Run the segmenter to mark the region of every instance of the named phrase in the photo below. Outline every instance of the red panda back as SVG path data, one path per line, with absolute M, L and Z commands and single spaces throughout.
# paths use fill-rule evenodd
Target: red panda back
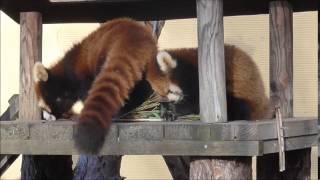
M 244 100 L 249 107 L 250 113 L 250 119 L 255 119 L 270 118 L 271 116 L 270 103 L 265 93 L 264 85 L 258 69 L 256 65 L 249 55 L 237 47 L 229 45 L 225 45 L 226 81 L 227 94 L 231 97 L 233 97 L 228 99 L 237 99 Z M 181 83 L 177 78 L 177 73 L 173 73 L 176 71 L 181 76 L 182 71 L 182 77 L 195 72 L 187 72 L 186 65 L 182 64 L 188 64 L 197 67 L 192 70 L 196 71 L 198 67 L 198 54 L 196 48 L 187 48 L 185 49 L 172 49 L 166 50 L 175 62 L 177 65 L 167 72 L 161 71 L 160 65 L 156 60 L 149 64 L 147 72 L 147 78 L 155 91 L 162 96 L 166 96 L 166 92 L 170 92 L 168 87 L 170 83 L 174 83 L 182 89 L 184 92 L 186 89 L 181 88 Z M 199 88 L 197 82 L 192 82 L 188 81 L 187 83 L 194 84 L 190 87 L 194 89 L 191 92 L 199 93 L 195 89 Z M 188 93 L 186 97 L 191 96 Z M 196 95 L 198 99 L 198 94 L 196 94 Z M 195 101 L 199 101 L 197 98 Z M 194 105 L 198 107 L 198 104 Z
M 73 46 L 70 50 L 66 52 L 63 58 L 55 64 L 49 68 L 45 68 L 40 62 L 34 66 L 35 90 L 41 107 L 51 113 L 58 118 L 68 116 L 68 112 L 76 101 L 80 99 L 85 100 L 84 105 L 77 122 L 75 136 L 74 135 L 75 143 L 79 150 L 84 153 L 97 153 L 103 144 L 104 139 L 113 117 L 118 113 L 120 109 L 124 106 L 125 110 L 131 108 L 133 104 L 140 102 L 150 91 L 148 84 L 144 80 L 140 81 L 147 63 L 155 58 L 157 51 L 156 41 L 152 35 L 151 27 L 148 27 L 138 22 L 124 18 L 110 21 L 105 23 L 79 43 Z M 130 98 L 125 107 L 125 102 L 129 97 L 129 93 L 139 94 L 140 90 L 146 93 L 140 97 Z

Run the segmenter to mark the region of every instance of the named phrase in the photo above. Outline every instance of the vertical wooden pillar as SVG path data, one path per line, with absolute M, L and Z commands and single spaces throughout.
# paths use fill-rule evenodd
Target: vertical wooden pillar
M 21 29 L 20 34 L 20 85 L 19 108 L 19 118 L 25 120 L 39 120 L 41 117 L 41 112 L 38 106 L 35 94 L 34 88 L 34 84 L 32 76 L 32 69 L 34 64 L 39 61 L 41 62 L 42 48 L 42 17 L 40 13 L 36 12 L 24 12 L 20 14 L 20 25 Z
M 320 19 L 318 19 L 318 127 L 320 127 L 320 118 L 319 120 L 320 114 L 320 30 L 319 32 L 320 24 Z M 318 139 L 318 178 L 320 178 L 320 165 L 319 167 L 320 159 L 320 139 Z
M 293 117 L 293 42 L 292 8 L 287 1 L 274 1 L 270 3 L 269 11 L 270 17 L 270 90 L 270 94 L 275 106 L 280 107 L 282 113 L 282 117 Z M 279 159 L 277 153 L 265 155 L 257 158 L 257 179 L 310 179 L 310 169 L 311 165 L 310 156 L 311 148 L 306 149 L 285 152 L 286 159 L 285 161 L 286 167 L 286 171 L 279 173 Z
M 282 117 L 293 117 L 293 51 L 293 40 L 292 13 L 292 9 L 290 5 L 287 1 L 274 1 L 270 3 L 269 17 L 270 29 L 270 94 L 271 98 L 280 108 L 282 113 Z
M 20 14 L 20 26 L 21 30 L 20 35 L 20 84 L 19 107 L 19 119 L 24 120 L 41 120 L 41 110 L 39 109 L 34 90 L 34 82 L 32 76 L 32 70 L 33 66 L 37 61 L 41 62 L 42 40 L 42 17 L 40 13 L 36 12 L 24 12 Z M 73 176 L 72 171 L 72 163 L 71 156 L 37 156 L 23 155 L 21 171 L 21 179 L 30 179 L 34 180 L 51 179 L 61 179 L 63 180 L 72 179 Z
M 200 109 L 200 113 L 201 121 L 209 123 L 218 122 L 227 122 L 226 96 L 225 71 L 224 48 L 223 16 L 223 0 L 197 0 L 198 35 L 198 51 L 199 75 Z
M 225 70 L 224 47 L 223 18 L 223 0 L 197 0 L 198 33 L 199 82 L 200 94 L 200 111 L 201 121 L 208 123 L 219 122 L 227 122 L 226 89 Z M 190 179 L 252 179 L 251 161 L 251 157 L 193 157 L 193 160 L 190 165 Z

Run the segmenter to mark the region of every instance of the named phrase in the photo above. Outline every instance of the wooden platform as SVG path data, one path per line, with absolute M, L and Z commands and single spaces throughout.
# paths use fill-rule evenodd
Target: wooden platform
M 110 131 L 103 148 L 100 154 L 107 155 L 125 154 L 128 155 L 152 155 L 156 154 L 171 155 L 207 155 L 231 156 L 235 155 L 240 156 L 253 156 L 271 153 L 278 152 L 278 147 L 276 130 L 276 126 L 273 120 L 266 120 L 262 121 L 237 121 L 226 123 L 221 123 L 207 124 L 199 122 L 118 122 L 113 124 Z M 73 144 L 74 122 L 65 120 L 50 122 L 44 121 L 32 122 L 18 121 L 0 121 L 0 139 L 1 143 L 0 150 L 1 154 L 78 154 Z M 318 131 L 317 122 L 317 118 L 300 118 L 296 119 L 285 119 L 284 123 L 285 131 L 285 146 L 286 150 L 291 150 L 309 147 L 317 143 Z
M 1 9 L 12 18 L 19 23 L 19 13 L 27 11 L 37 11 L 42 13 L 43 23 L 48 23 L 95 22 L 103 22 L 109 19 L 126 16 L 134 18 L 138 20 L 150 20 L 188 18 L 192 18 L 196 17 L 196 0 L 40 0 L 1 0 Z M 269 12 L 269 0 L 224 0 L 224 16 L 241 15 L 266 14 Z M 317 0 L 290 0 L 291 3 L 295 12 L 317 10 Z

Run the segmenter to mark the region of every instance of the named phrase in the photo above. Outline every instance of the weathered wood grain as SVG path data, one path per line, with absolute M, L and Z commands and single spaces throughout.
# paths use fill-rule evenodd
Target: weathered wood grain
M 270 26 L 270 94 L 271 98 L 274 102 L 275 106 L 279 106 L 281 110 L 283 117 L 293 117 L 293 30 L 292 9 L 290 4 L 286 1 L 274 1 L 270 3 L 270 14 L 269 18 Z
M 208 139 L 207 134 L 203 136 L 189 130 L 193 129 L 197 132 L 199 128 L 206 128 L 208 134 L 213 134 L 212 129 L 216 124 L 207 125 L 206 123 L 194 122 L 181 122 L 177 123 L 165 122 L 137 122 L 133 123 L 113 123 L 100 155 L 118 155 L 129 154 L 133 155 L 140 154 L 187 155 L 200 156 L 217 155 L 233 155 L 246 156 L 261 155 L 265 153 L 277 152 L 276 135 L 272 139 L 268 134 L 266 139 L 260 135 L 256 135 L 259 139 L 254 140 L 250 137 L 249 141 L 243 138 L 233 139 L 216 139 L 214 140 Z M 73 144 L 73 135 L 75 122 L 63 120 L 53 122 L 39 121 L 6 121 L 0 122 L 0 152 L 14 154 L 14 153 L 33 154 L 78 154 Z M 290 125 L 298 127 L 294 120 L 285 120 L 289 137 L 284 139 L 287 144 L 287 150 L 309 147 L 317 140 L 318 131 L 317 128 L 302 135 L 300 129 L 297 134 L 289 131 L 297 131 Z M 275 131 L 274 121 L 270 120 L 273 126 L 265 126 L 266 122 L 256 122 L 258 129 L 264 126 L 267 131 Z M 317 119 L 314 118 L 309 120 L 301 119 L 306 123 L 316 123 Z M 184 132 L 182 136 L 173 137 L 178 133 L 172 131 L 175 129 Z M 237 123 L 244 127 L 244 122 L 242 121 Z M 230 130 L 237 125 L 229 125 Z M 180 123 L 181 127 L 177 129 Z M 156 134 L 151 136 L 152 132 Z M 250 126 L 253 122 L 249 122 Z
M 20 17 L 20 79 L 19 102 L 19 118 L 25 120 L 38 121 L 41 116 L 41 110 L 39 109 L 34 89 L 34 84 L 32 70 L 35 63 L 41 61 L 42 49 L 42 15 L 38 12 L 21 12 Z M 71 156 L 35 156 L 23 155 L 21 170 L 21 179 L 31 179 L 35 180 L 50 179 L 72 179 L 73 174 L 72 171 L 72 165 Z M 38 146 L 34 146 L 30 151 L 36 151 L 43 144 L 44 138 L 38 144 Z M 44 131 L 34 131 L 30 133 L 38 134 Z
M 42 17 L 40 13 L 36 12 L 22 12 L 20 18 L 20 25 L 21 29 L 20 34 L 20 73 L 19 108 L 19 118 L 27 120 L 38 120 L 41 116 L 41 112 L 38 106 L 34 89 L 34 83 L 32 75 L 32 68 L 36 62 L 41 62 L 42 42 Z
M 269 6 L 270 22 L 270 90 L 271 98 L 275 107 L 279 107 L 282 113 L 282 117 L 293 117 L 293 43 L 292 6 L 286 1 L 272 1 Z M 310 148 L 295 151 L 287 152 L 285 154 L 285 160 L 282 161 L 285 163 L 285 169 L 284 173 L 280 173 L 278 163 L 279 163 L 277 154 L 269 154 L 268 156 L 258 157 L 257 160 L 257 179 L 310 179 Z M 294 149 L 290 146 L 294 146 L 300 142 L 306 143 L 305 147 L 311 147 L 306 144 L 311 144 L 309 137 L 303 136 L 290 141 L 289 138 L 285 138 L 285 150 Z M 272 143 L 266 141 L 264 145 L 266 152 L 274 151 L 278 147 L 275 141 Z
M 194 140 L 229 141 L 256 141 L 274 139 L 278 138 L 274 133 L 276 130 L 275 120 L 252 121 L 236 121 L 225 123 L 216 123 L 210 124 L 199 122 L 114 122 L 111 127 L 107 141 L 128 140 L 132 141 L 144 139 L 145 140 L 159 140 L 163 139 L 174 140 Z M 72 139 L 72 134 L 74 122 L 67 120 L 57 120 L 56 122 L 38 121 L 34 122 L 14 121 L 4 121 L 0 122 L 0 140 L 9 139 L 38 138 L 46 138 L 44 133 L 52 133 L 52 138 L 61 139 Z M 301 136 L 318 134 L 317 118 L 313 117 L 314 118 L 290 118 L 284 119 L 285 131 L 285 137 Z M 246 133 L 241 133 L 241 131 L 251 131 L 250 135 Z M 116 139 L 110 138 L 108 140 L 109 136 L 116 136 Z M 217 131 L 223 127 L 224 131 Z M 218 136 L 219 133 L 226 134 Z
M 215 160 L 200 158 L 196 158 L 193 163 L 191 163 L 190 179 L 192 180 L 205 179 L 207 180 L 212 179 L 232 179 L 243 180 L 252 179 L 251 159 L 246 157 L 215 157 Z
M 270 43 L 270 95 L 273 102 L 274 108 L 279 108 L 280 114 L 276 116 L 289 117 L 293 117 L 293 61 L 293 41 L 292 18 L 292 10 L 289 3 L 285 1 L 274 1 L 270 2 L 269 9 Z M 273 178 L 279 173 L 285 170 L 286 166 L 285 154 L 279 146 L 279 144 L 283 144 L 281 134 L 282 128 L 274 134 L 278 134 L 278 146 L 272 145 L 272 147 L 278 147 L 278 154 L 272 154 L 279 157 L 278 164 L 274 164 L 273 158 L 270 157 L 273 155 L 267 156 L 270 158 L 262 157 L 257 157 L 257 167 L 266 166 L 267 171 L 262 168 L 258 168 L 257 174 L 258 178 L 266 178 L 270 176 L 270 174 L 266 174 L 269 170 L 276 172 L 272 174 Z M 282 126 L 277 123 L 277 127 Z
M 9 106 L 5 112 L 1 115 L 0 120 L 0 121 L 7 120 L 11 121 L 17 118 L 18 116 L 18 110 L 17 112 L 18 106 L 18 95 L 13 95 L 9 100 Z M 18 155 L 11 155 L 1 154 L 0 157 L 0 176 L 7 170 L 18 157 Z
M 198 38 L 199 78 L 200 108 L 200 117 L 201 121 L 209 123 L 216 122 L 226 122 L 227 120 L 225 76 L 224 44 L 223 19 L 223 0 L 197 0 Z

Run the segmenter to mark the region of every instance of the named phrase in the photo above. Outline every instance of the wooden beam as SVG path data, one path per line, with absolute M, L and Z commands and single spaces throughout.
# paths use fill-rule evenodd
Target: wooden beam
M 20 30 L 21 28 L 20 37 L 20 83 L 19 106 L 19 118 L 25 120 L 36 121 L 41 118 L 41 110 L 39 109 L 34 89 L 34 84 L 32 71 L 33 67 L 36 62 L 41 62 L 42 50 L 42 15 L 38 12 L 22 12 L 20 15 Z M 21 171 L 21 179 L 31 179 L 38 180 L 51 178 L 54 179 L 72 179 L 72 165 L 71 156 L 35 156 L 23 155 Z
M 200 120 L 207 123 L 222 122 L 227 122 L 226 86 L 225 69 L 224 44 L 223 13 L 223 0 L 197 0 L 198 40 L 198 52 L 199 88 Z M 221 162 L 221 157 L 211 157 L 204 160 L 194 159 L 190 165 L 190 179 L 208 178 L 209 177 L 215 179 L 237 179 L 241 173 L 246 178 L 251 179 L 251 157 L 231 157 Z M 233 174 L 228 172 L 239 172 Z M 202 163 L 205 167 L 201 167 Z M 240 156 L 242 155 L 238 154 L 236 155 Z M 206 175 L 210 175 L 207 178 Z
M 200 108 L 200 117 L 201 121 L 209 123 L 218 122 L 226 122 L 227 120 L 226 98 L 225 71 L 224 48 L 223 16 L 223 0 L 197 0 L 198 38 L 199 80 Z
M 269 6 L 270 22 L 270 86 L 271 98 L 275 107 L 280 107 L 283 117 L 293 117 L 293 32 L 292 15 L 293 11 L 291 5 L 286 1 L 272 1 Z M 277 179 L 281 178 L 288 179 L 310 179 L 310 166 L 311 162 L 310 157 L 311 148 L 301 150 L 288 152 L 285 153 L 285 171 L 280 173 L 278 163 L 278 154 L 271 154 L 267 156 L 257 158 L 257 179 Z M 284 148 L 288 149 L 288 143 Z
M 281 111 L 283 117 L 293 117 L 293 39 L 292 8 L 290 4 L 286 1 L 274 1 L 270 3 L 270 44 L 270 94 L 271 98 L 275 104 L 275 106 L 280 106 Z
M 156 140 L 160 139 L 177 140 L 199 140 L 222 141 L 256 141 L 277 139 L 276 130 L 275 119 L 270 120 L 248 121 L 234 121 L 226 123 L 216 123 L 210 124 L 199 122 L 139 122 L 135 121 L 129 122 L 114 122 L 112 127 L 120 130 L 115 136 L 115 139 L 127 140 L 152 139 Z M 66 120 L 58 120 L 54 122 L 41 121 L 31 122 L 21 120 L 17 121 L 4 121 L 0 122 L 0 140 L 34 138 L 45 138 L 45 134 L 51 133 L 56 134 L 63 133 L 58 136 L 64 139 L 72 139 L 72 137 L 74 122 Z M 284 119 L 285 137 L 291 137 L 309 135 L 313 135 L 318 133 L 317 121 L 317 117 L 307 118 L 288 118 Z M 37 132 L 37 129 L 42 130 L 44 134 Z
M 36 12 L 21 12 L 20 15 L 20 75 L 19 98 L 19 116 L 21 119 L 35 121 L 41 118 L 41 111 L 38 105 L 34 88 L 34 83 L 33 78 L 32 69 L 35 63 L 41 61 L 42 49 L 42 17 L 40 13 Z M 21 179 L 37 179 L 36 172 L 39 170 L 36 165 L 35 161 L 34 156 L 23 155 L 22 159 L 21 174 Z
M 17 118 L 18 116 L 18 110 L 17 112 L 18 106 L 18 95 L 14 94 L 9 100 L 9 106 L 5 112 L 1 115 L 0 120 L 0 121 L 7 120 L 11 121 Z M 9 168 L 18 157 L 18 155 L 11 155 L 1 154 L 0 157 L 0 176 Z
M 183 155 L 236 155 L 247 156 L 260 155 L 266 153 L 276 152 L 276 136 L 272 137 L 264 132 L 254 131 L 252 136 L 244 136 L 241 138 L 232 139 L 232 135 L 220 136 L 224 139 L 219 139 L 214 135 L 216 129 L 221 128 L 220 124 L 210 124 L 195 122 L 174 123 L 170 122 L 139 122 L 127 123 L 117 122 L 112 125 L 111 129 L 101 153 L 102 155 L 144 154 Z M 75 122 L 64 120 L 59 120 L 55 122 L 39 121 L 23 121 L 6 121 L 0 122 L 0 153 L 19 154 L 78 154 L 73 144 L 73 135 Z M 286 133 L 288 136 L 285 140 L 291 149 L 298 149 L 311 146 L 317 139 L 318 130 L 316 118 L 308 119 L 299 119 L 304 122 L 305 127 L 295 122 L 300 120 L 285 119 Z M 262 123 L 258 122 L 253 126 L 250 121 L 245 129 L 249 129 L 250 126 L 272 132 L 276 131 L 274 120 Z M 223 127 L 227 131 L 237 131 L 237 124 L 227 123 L 223 123 L 231 125 Z M 243 127 L 246 126 L 244 122 L 238 124 Z M 301 138 L 307 138 L 307 140 L 301 140 Z M 269 123 L 274 125 L 267 126 Z M 305 133 L 301 132 L 305 129 Z M 179 136 L 176 134 L 184 134 Z M 205 128 L 205 134 L 203 128 Z
M 9 102 L 9 106 L 5 112 L 1 115 L 0 120 L 1 121 L 10 120 L 8 121 L 13 120 L 18 118 L 19 110 L 18 112 L 19 106 L 19 95 L 17 94 L 15 94 L 9 99 L 8 104 Z
M 110 1 L 106 0 L 77 0 L 77 2 L 74 0 L 55 0 L 55 2 L 47 0 L 23 0 L 1 0 L 1 7 L 4 12 L 17 22 L 19 22 L 19 12 L 24 11 L 38 11 L 43 13 L 43 23 L 72 23 L 97 22 L 101 22 L 118 17 L 131 17 L 138 20 L 161 20 L 168 19 L 191 18 L 196 17 L 196 0 L 114 0 Z M 224 16 L 247 15 L 264 14 L 268 14 L 268 6 L 269 0 L 224 0 Z M 318 11 L 318 0 L 312 0 L 303 1 L 299 0 L 290 0 L 294 8 L 295 12 L 308 11 Z
M 21 29 L 20 34 L 20 77 L 19 110 L 19 118 L 27 120 L 37 120 L 41 118 L 41 111 L 38 105 L 34 89 L 34 83 L 32 73 L 32 68 L 36 62 L 41 62 L 42 50 L 42 17 L 40 13 L 36 12 L 22 12 L 20 18 L 20 25 Z

